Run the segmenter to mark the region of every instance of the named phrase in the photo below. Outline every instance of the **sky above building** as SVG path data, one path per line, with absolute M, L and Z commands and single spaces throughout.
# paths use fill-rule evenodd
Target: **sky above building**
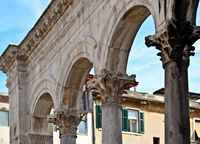
M 137 86 L 137 91 L 151 93 L 156 90 L 164 86 L 164 72 L 162 66 L 162 62 L 158 59 L 161 59 L 156 55 L 158 52 L 154 47 L 148 48 L 145 45 L 144 37 L 155 33 L 154 23 L 152 17 L 150 16 L 145 21 L 141 27 L 133 43 L 129 56 L 127 71 L 128 74 L 136 74 L 136 78 L 139 83 L 138 88 Z M 2 54 L 6 47 L 10 44 L 19 44 L 34 25 L 44 10 L 50 2 L 50 0 L 2 0 L 0 3 L 0 54 Z M 196 53 L 194 57 L 191 57 L 191 63 L 189 69 L 189 87 L 190 91 L 196 92 L 200 93 L 200 68 L 199 70 L 200 62 L 200 40 L 195 43 L 196 49 L 195 53 Z M 6 87 L 6 76 L 0 71 L 0 92 L 6 93 L 8 91 Z M 197 25 L 200 25 L 200 9 L 198 9 L 197 20 Z

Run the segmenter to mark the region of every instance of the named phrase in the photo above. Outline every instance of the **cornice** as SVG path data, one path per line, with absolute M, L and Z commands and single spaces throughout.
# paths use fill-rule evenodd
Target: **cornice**
M 12 44 L 8 45 L 8 46 L 0 58 L 0 70 L 2 70 L 5 74 L 11 66 L 13 64 L 16 57 L 15 56 L 15 52 L 18 48 L 19 47 L 15 45 L 11 45 Z
M 52 0 L 51 2 L 40 18 L 38 20 L 34 26 L 28 33 L 22 41 L 18 46 L 14 45 L 9 45 L 1 56 L 0 59 L 0 71 L 1 69 L 4 73 L 8 73 L 7 72 L 17 58 L 18 59 L 26 60 L 37 47 L 40 43 L 53 27 L 64 13 L 73 3 L 74 0 Z

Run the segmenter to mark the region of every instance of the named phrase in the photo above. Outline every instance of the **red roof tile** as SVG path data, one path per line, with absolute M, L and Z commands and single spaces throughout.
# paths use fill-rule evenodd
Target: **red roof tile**
M 0 102 L 3 103 L 9 103 L 9 97 L 4 95 L 0 95 Z

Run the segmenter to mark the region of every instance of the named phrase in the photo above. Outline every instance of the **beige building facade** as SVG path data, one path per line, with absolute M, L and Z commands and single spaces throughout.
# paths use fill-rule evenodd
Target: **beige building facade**
M 7 95 L 0 94 L 0 144 L 9 144 L 9 99 Z
M 123 96 L 123 110 L 128 110 L 128 125 L 127 123 L 128 129 L 124 130 L 122 127 L 122 132 L 123 144 L 130 144 L 134 143 L 139 144 L 144 144 L 148 143 L 153 144 L 165 144 L 164 139 L 164 125 L 165 121 L 164 116 L 164 99 L 163 95 L 159 95 L 157 94 L 153 95 L 146 93 L 142 93 L 130 91 L 128 91 L 128 93 L 124 95 Z M 197 93 L 196 99 L 191 99 L 190 102 L 190 137 L 191 143 L 198 144 L 200 141 L 200 137 L 199 139 L 200 133 L 200 120 L 199 122 L 200 114 L 199 116 L 200 109 L 200 105 L 197 99 L 200 99 L 200 95 L 198 94 Z M 98 120 L 96 120 L 96 128 L 95 132 L 96 138 L 96 144 L 101 144 L 101 137 L 102 129 L 97 127 Z M 101 104 L 98 98 L 95 104 L 97 105 L 101 105 Z M 96 109 L 95 118 L 97 114 L 98 113 Z M 141 111 L 143 115 L 141 120 Z M 141 127 L 142 125 L 142 132 L 140 131 Z M 123 124 L 123 119 L 122 121 L 122 126 Z M 141 122 L 142 119 L 142 124 Z
M 136 35 L 142 24 L 149 15 L 152 15 L 154 21 L 156 33 L 145 38 L 145 42 L 148 47 L 154 46 L 159 52 L 158 54 L 161 58 L 165 75 L 165 144 L 190 144 L 190 126 L 189 109 L 188 86 L 188 69 L 190 62 L 190 56 L 194 55 L 194 49 L 193 45 L 200 37 L 200 27 L 195 25 L 196 19 L 196 13 L 199 1 L 197 0 L 184 0 L 182 1 L 174 0 L 73 0 L 53 0 L 34 26 L 19 45 L 9 45 L 0 58 L 0 69 L 8 75 L 7 86 L 9 90 L 10 102 L 10 144 L 31 144 L 40 143 L 49 144 L 53 143 L 53 134 L 52 123 L 58 126 L 61 144 L 76 144 L 76 129 L 82 118 L 89 111 L 83 105 L 83 88 L 90 70 L 93 66 L 95 78 L 88 82 L 89 89 L 93 90 L 101 96 L 102 110 L 102 144 L 122 144 L 122 105 L 123 99 L 122 94 L 135 82 L 135 75 L 127 76 L 126 69 L 130 49 Z M 54 113 L 50 115 L 51 109 L 54 109 Z
M 122 120 L 122 125 L 126 125 L 122 129 L 122 134 L 123 144 L 132 144 L 133 142 L 139 144 L 151 143 L 152 144 L 164 144 L 164 99 L 163 95 L 159 95 L 157 94 L 153 95 L 146 93 L 136 92 L 132 91 L 128 91 L 128 93 L 123 95 L 123 112 L 127 110 L 127 114 L 122 116 L 122 119 L 126 119 L 127 123 Z M 76 144 L 82 144 L 87 142 L 87 144 L 101 144 L 102 129 L 101 116 L 99 112 L 101 108 L 101 103 L 100 98 L 97 97 L 93 104 L 93 112 L 88 114 L 84 116 L 77 129 L 77 135 Z M 200 99 L 200 95 L 196 93 L 195 99 L 194 97 L 195 93 L 190 101 L 190 135 L 192 144 L 198 144 L 200 141 L 200 114 L 199 116 L 200 110 L 200 104 L 197 99 Z M 0 144 L 9 144 L 9 131 L 8 118 L 7 114 L 0 115 L 1 119 L 0 134 Z M 1 102 L 0 104 L 1 108 L 0 110 L 4 112 L 9 113 L 9 105 L 7 96 L 0 96 Z M 60 144 L 59 131 L 54 124 L 53 129 L 53 144 Z

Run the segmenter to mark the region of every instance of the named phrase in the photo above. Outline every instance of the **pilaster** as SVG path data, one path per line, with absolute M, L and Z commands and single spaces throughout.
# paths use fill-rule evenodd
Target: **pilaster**
M 10 69 L 7 73 L 8 77 L 7 86 L 9 90 L 10 104 L 10 116 L 9 120 L 10 128 L 10 143 L 15 144 L 24 143 L 26 142 L 25 139 L 28 128 L 28 123 L 27 119 L 28 117 L 28 113 L 27 108 L 28 110 L 27 97 L 28 97 L 27 92 L 28 87 L 27 86 L 27 80 L 28 76 L 27 69 L 27 62 L 26 62 L 19 58 L 17 58 L 17 59 Z

